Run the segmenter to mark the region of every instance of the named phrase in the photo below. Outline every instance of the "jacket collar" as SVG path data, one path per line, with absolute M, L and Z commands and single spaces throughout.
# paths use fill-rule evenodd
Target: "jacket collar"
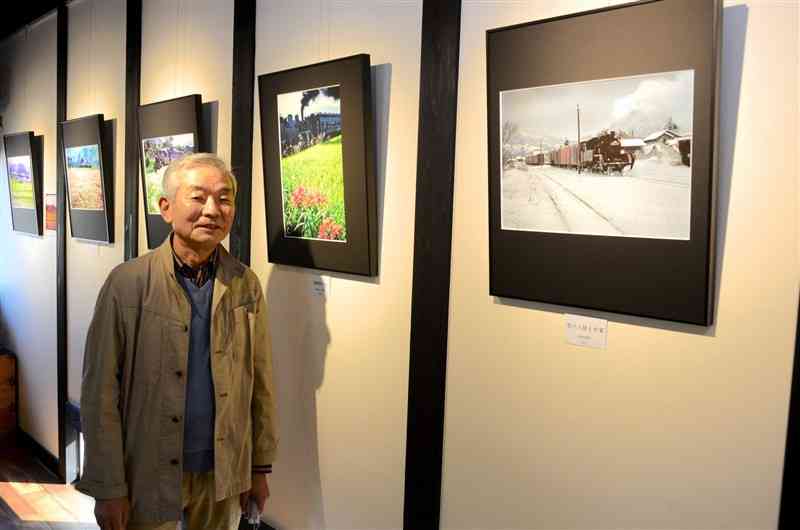
M 212 317 L 215 313 L 218 305 L 229 288 L 234 278 L 240 276 L 244 273 L 244 266 L 228 253 L 228 251 L 220 244 L 217 248 L 218 253 L 214 281 L 214 285 L 212 299 Z M 183 290 L 178 284 L 175 271 L 172 246 L 171 243 L 172 231 L 155 251 L 156 255 L 160 267 L 163 271 L 172 281 L 168 283 L 183 291 Z

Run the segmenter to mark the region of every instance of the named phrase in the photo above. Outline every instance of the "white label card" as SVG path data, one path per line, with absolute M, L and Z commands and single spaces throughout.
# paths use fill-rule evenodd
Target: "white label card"
M 321 276 L 317 277 L 312 277 L 311 290 L 313 295 L 321 297 L 326 298 L 330 296 L 331 284 L 331 277 L 325 276 Z
M 608 322 L 607 320 L 568 314 L 564 314 L 565 320 L 566 339 L 568 343 L 579 346 L 605 349 L 607 345 L 607 334 Z

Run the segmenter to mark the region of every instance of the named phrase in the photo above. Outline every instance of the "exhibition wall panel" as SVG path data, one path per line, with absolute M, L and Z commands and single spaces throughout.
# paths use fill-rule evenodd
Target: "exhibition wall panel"
M 3 344 L 19 355 L 19 416 L 21 428 L 57 458 L 59 453 L 58 440 L 56 302 L 56 232 L 45 231 L 43 236 L 34 236 L 12 231 L 9 207 L 0 207 L 0 271 L 0 325 Z M 45 194 L 56 194 L 56 16 L 54 12 L 0 43 L 4 66 L 0 83 L 7 84 L 0 89 L 0 111 L 3 134 L 31 130 L 38 136 L 43 136 L 43 190 Z M 5 205 L 9 205 L 6 166 L 1 163 L 0 176 L 3 182 L 0 200 Z
M 109 145 L 113 155 L 114 208 L 114 244 L 72 238 L 69 229 L 67 233 L 68 317 L 68 370 L 67 375 L 68 399 L 80 402 L 80 388 L 85 339 L 92 316 L 97 295 L 109 272 L 123 261 L 124 207 L 124 170 L 125 24 L 125 0 L 82 0 L 69 5 L 68 83 L 67 118 L 73 119 L 93 114 L 103 114 L 114 130 L 113 143 Z
M 234 2 L 221 2 L 214 0 L 145 0 L 143 4 L 142 25 L 141 104 L 148 104 L 192 94 L 201 94 L 203 103 L 202 129 L 210 145 L 203 146 L 226 160 L 230 159 L 233 20 Z M 148 251 L 142 193 L 140 186 L 139 255 Z M 223 243 L 227 246 L 227 238 Z
M 385 2 L 324 0 L 315 3 L 286 1 L 258 2 L 256 75 L 362 53 L 371 55 L 377 168 L 379 276 L 365 278 L 267 263 L 261 139 L 257 115 L 254 139 L 253 196 L 251 266 L 261 278 L 269 303 L 281 444 L 271 483 L 272 496 L 264 518 L 278 528 L 396 529 L 403 525 L 403 493 L 409 351 L 410 316 L 420 63 L 422 0 Z M 313 281 L 321 281 L 328 289 L 326 297 L 312 292 Z
M 620 2 L 543 0 L 496 2 L 463 0 L 458 124 L 442 513 L 442 529 L 487 528 L 584 529 L 639 528 L 775 528 L 777 523 L 798 298 L 798 91 L 798 3 L 763 0 L 724 3 L 720 101 L 720 158 L 717 241 L 717 310 L 715 324 L 708 328 L 489 296 L 485 30 L 615 4 Z M 566 344 L 563 312 L 609 319 L 606 349 L 582 348 Z M 586 51 L 611 55 L 636 53 L 636 49 Z M 560 50 L 542 50 L 556 57 Z M 604 282 L 600 276 L 585 281 Z

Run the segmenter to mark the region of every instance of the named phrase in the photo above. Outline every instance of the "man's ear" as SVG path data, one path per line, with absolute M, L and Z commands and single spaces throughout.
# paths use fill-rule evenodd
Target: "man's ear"
M 162 217 L 167 224 L 172 224 L 172 214 L 170 201 L 165 197 L 162 196 L 159 200 L 160 213 Z

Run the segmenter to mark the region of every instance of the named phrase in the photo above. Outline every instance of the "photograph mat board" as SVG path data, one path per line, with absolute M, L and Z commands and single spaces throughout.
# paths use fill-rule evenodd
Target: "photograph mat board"
M 499 123 L 501 190 L 501 230 L 663 239 L 688 240 L 690 236 L 691 206 L 691 143 L 693 124 L 694 70 L 681 70 L 499 91 Z M 579 133 L 581 144 L 580 155 L 576 148 Z
M 713 324 L 717 271 L 715 264 L 717 199 L 720 56 L 722 46 L 723 4 L 721 0 L 652 0 L 616 5 L 487 30 L 486 39 L 489 234 L 489 294 L 501 300 L 506 298 L 611 312 L 707 326 Z M 689 149 L 680 155 L 691 169 L 689 238 L 600 237 L 576 223 L 587 234 L 504 229 L 515 220 L 503 219 L 501 200 L 503 193 L 501 91 L 563 85 L 592 80 L 616 79 L 655 73 L 693 71 L 692 126 Z M 595 131 L 588 113 L 581 112 L 581 138 Z M 573 141 L 566 162 L 584 153 Z M 577 101 L 564 112 L 577 118 Z M 584 103 L 580 109 L 588 111 L 591 105 Z M 618 168 L 610 172 L 619 179 Z M 510 107 L 506 106 L 504 113 L 507 119 Z
M 183 133 L 185 134 L 169 135 L 142 139 L 142 151 L 144 159 L 144 174 L 145 172 L 147 213 L 151 215 L 160 215 L 160 210 L 158 203 L 163 193 L 162 184 L 163 175 L 170 162 L 187 154 L 194 152 L 195 146 L 194 133 Z
M 12 206 L 13 208 L 30 209 L 35 209 L 34 187 L 31 161 L 31 157 L 27 155 L 7 157 L 7 164 Z
M 376 276 L 378 271 L 377 232 L 375 147 L 370 60 L 368 54 L 360 54 L 258 75 L 261 138 L 265 208 L 267 259 L 273 263 L 368 276 Z M 290 180 L 287 188 L 296 186 L 289 173 L 282 171 L 282 148 L 286 149 L 286 142 L 281 143 L 281 119 L 279 110 L 286 116 L 295 110 L 279 109 L 278 96 L 285 94 L 301 94 L 316 91 L 315 87 L 339 89 L 340 115 L 329 119 L 341 121 L 341 159 L 343 182 L 337 189 L 343 189 L 346 224 L 334 235 L 336 227 L 328 223 L 322 236 L 329 237 L 339 236 L 341 244 L 331 244 L 332 239 L 318 238 L 321 226 L 308 225 L 289 234 L 285 233 L 287 226 L 291 231 L 292 212 L 285 218 L 283 182 Z M 337 179 L 329 176 L 328 181 L 334 183 Z M 311 172 L 299 171 L 307 176 Z M 315 223 L 320 220 L 319 211 Z
M 280 161 L 284 237 L 342 243 L 347 243 L 343 162 L 341 103 L 341 85 L 336 84 L 277 94 L 278 124 L 278 149 Z M 297 230 L 306 230 L 306 235 L 298 235 Z
M 100 211 L 104 210 L 103 187 L 100 164 L 100 153 L 98 144 L 66 147 L 67 171 L 70 206 L 73 210 L 87 210 Z

